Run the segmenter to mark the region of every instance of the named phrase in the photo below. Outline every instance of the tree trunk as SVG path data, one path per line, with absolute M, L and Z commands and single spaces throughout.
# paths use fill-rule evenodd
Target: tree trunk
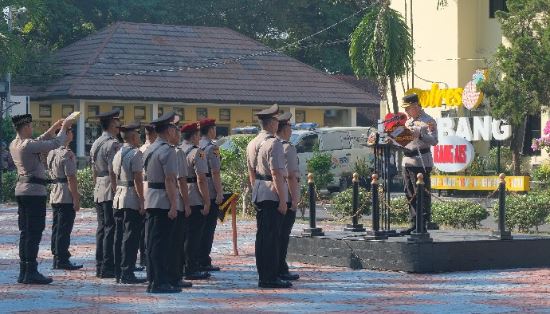
M 511 142 L 512 153 L 513 175 L 521 175 L 521 153 L 523 148 L 524 142 L 526 125 L 527 121 L 527 117 L 525 117 L 522 124 L 514 127 L 515 132 L 513 132 Z
M 393 113 L 398 113 L 399 111 L 398 101 L 397 98 L 395 82 L 395 77 L 391 76 L 389 78 L 390 82 L 390 86 L 391 94 L 393 109 Z

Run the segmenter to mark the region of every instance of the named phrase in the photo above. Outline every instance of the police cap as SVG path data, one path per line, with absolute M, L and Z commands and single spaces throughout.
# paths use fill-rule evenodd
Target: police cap
M 99 119 L 100 120 L 106 120 L 115 119 L 119 119 L 120 111 L 120 109 L 116 109 L 108 112 L 100 113 L 95 117 Z
M 135 131 L 139 129 L 140 129 L 141 126 L 139 122 L 135 122 L 125 125 L 119 127 L 120 131 L 123 132 Z
M 409 107 L 411 105 L 417 105 L 419 104 L 419 100 L 418 95 L 413 93 L 414 94 L 410 94 L 403 97 L 403 102 L 402 107 L 405 108 Z
M 255 114 L 258 118 L 263 120 L 264 119 L 274 118 L 277 113 L 279 112 L 279 108 L 278 104 L 275 104 L 270 107 L 270 108 L 260 111 Z

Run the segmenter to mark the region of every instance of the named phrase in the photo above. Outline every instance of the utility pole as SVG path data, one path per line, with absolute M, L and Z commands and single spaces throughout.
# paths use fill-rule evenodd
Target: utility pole
M 5 97 L 0 97 L 0 116 L 2 123 L 2 127 L 0 127 L 0 139 L 4 140 L 3 133 L 3 125 L 7 110 L 11 107 L 11 74 L 8 69 L 5 78 Z M 12 10 L 11 6 L 7 6 L 7 15 L 8 33 L 11 33 L 13 29 L 13 19 Z M 3 173 L 5 170 L 3 167 L 3 159 L 0 162 L 0 180 L 0 203 L 2 203 L 4 198 L 3 191 Z M 5 158 L 4 157 L 4 146 L 3 142 L 0 146 L 0 158 Z M 4 91 L 0 91 L 0 95 L 4 93 Z M 5 142 L 6 147 L 10 144 Z

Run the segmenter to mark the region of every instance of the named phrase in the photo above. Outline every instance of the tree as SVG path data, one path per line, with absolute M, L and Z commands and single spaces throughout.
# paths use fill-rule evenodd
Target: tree
M 512 126 L 513 132 L 511 142 L 513 153 L 514 174 L 518 175 L 520 171 L 520 155 L 523 145 L 527 116 L 541 112 L 541 105 L 550 105 L 550 41 L 550 0 L 511 0 L 507 2 L 508 12 L 497 11 L 497 17 L 501 24 L 503 35 L 508 42 L 500 46 L 494 56 L 494 61 L 489 69 L 489 78 L 482 85 L 482 90 L 488 97 L 492 114 L 496 117 L 507 120 Z
M 388 0 L 381 0 L 369 9 L 351 36 L 351 42 L 349 53 L 353 70 L 358 77 L 364 77 L 376 80 L 378 83 L 380 96 L 383 101 L 387 101 L 387 88 L 389 83 L 392 98 L 393 112 L 399 112 L 395 82 L 396 78 L 406 74 L 412 63 L 414 50 L 410 32 L 400 13 L 390 8 Z

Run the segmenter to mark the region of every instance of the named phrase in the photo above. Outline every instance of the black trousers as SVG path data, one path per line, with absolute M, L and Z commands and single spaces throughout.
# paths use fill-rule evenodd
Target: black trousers
M 142 266 L 146 266 L 146 238 L 145 231 L 146 217 L 145 215 L 142 219 L 140 226 L 140 230 L 139 251 L 139 255 L 140 265 Z
M 211 265 L 212 261 L 210 255 L 214 239 L 215 231 L 217 224 L 219 209 L 219 205 L 214 201 L 216 200 L 211 200 L 210 210 L 208 215 L 204 219 L 204 228 L 202 234 L 199 250 L 199 264 L 202 266 L 206 266 Z
M 96 266 L 99 271 L 114 271 L 114 242 L 115 224 L 112 204 L 111 200 L 106 202 L 96 203 L 97 218 L 98 224 L 96 235 Z
M 115 274 L 119 276 L 125 276 L 132 275 L 133 273 L 136 261 L 141 231 L 142 216 L 140 215 L 138 210 L 132 209 L 119 209 L 114 212 L 115 222 L 115 236 L 114 247 L 115 269 Z
M 74 224 L 76 213 L 73 204 L 66 204 L 52 204 L 53 214 L 51 245 L 51 250 L 55 260 L 56 259 L 63 262 L 68 260 L 71 256 L 69 251 L 70 241 L 70 237 Z
M 279 268 L 279 274 L 289 274 L 289 269 L 288 265 L 286 261 L 288 247 L 290 235 L 296 218 L 296 211 L 288 209 L 283 219 L 281 230 L 280 245 L 280 252 L 279 261 L 280 259 Z M 290 208 L 292 204 L 288 204 L 288 208 Z
M 280 248 L 281 229 L 284 216 L 277 210 L 279 203 L 274 201 L 263 201 L 256 204 L 258 208 L 256 215 L 257 225 L 257 230 L 255 246 L 255 253 L 257 270 L 259 275 L 259 281 L 264 282 L 276 280 L 279 274 Z
M 43 232 L 45 228 L 46 206 L 46 196 L 16 196 L 16 200 L 18 205 L 18 227 L 20 232 L 19 251 L 20 261 L 25 262 L 36 263 L 40 243 Z
M 185 233 L 186 231 L 185 229 L 187 226 L 185 222 L 186 218 L 184 212 L 178 211 L 177 217 L 172 226 L 170 234 L 170 239 L 167 259 L 166 264 L 167 276 L 169 282 L 177 282 L 183 278 L 184 256 Z
M 205 216 L 201 212 L 204 206 L 191 206 L 192 213 L 186 220 L 184 250 L 185 257 L 184 259 L 185 265 L 184 270 L 185 274 L 191 274 L 200 270 L 199 263 L 200 245 L 204 226 Z
M 403 173 L 404 177 L 404 181 L 405 193 L 408 200 L 410 204 L 409 208 L 411 221 L 414 221 L 416 214 L 416 210 L 417 202 L 415 193 L 417 189 L 416 184 L 418 174 L 421 173 L 424 175 L 424 179 L 425 187 L 427 191 L 431 191 L 431 184 L 430 175 L 432 168 L 428 167 L 425 172 L 423 167 L 405 167 Z M 424 216 L 426 221 L 431 221 L 431 194 L 425 191 L 424 192 L 423 208 Z
M 147 249 L 147 278 L 150 284 L 157 286 L 167 283 L 168 281 L 165 267 L 167 258 L 170 239 L 170 234 L 173 222 L 168 216 L 168 210 L 164 209 L 155 209 L 147 209 L 147 241 L 146 245 Z

